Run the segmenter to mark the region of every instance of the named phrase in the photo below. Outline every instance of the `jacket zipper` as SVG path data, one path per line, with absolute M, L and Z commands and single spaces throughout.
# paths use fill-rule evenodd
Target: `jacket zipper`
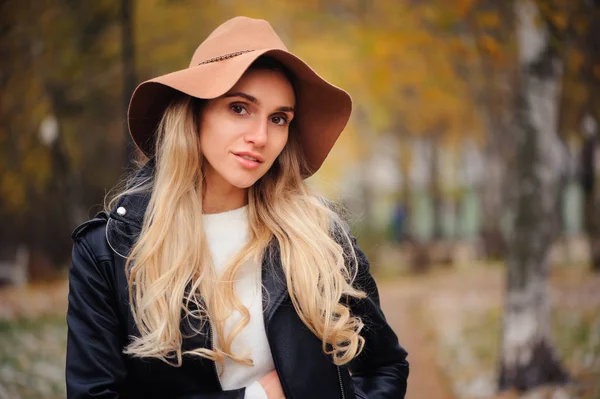
M 340 386 L 341 394 L 342 399 L 346 399 L 342 378 L 341 371 L 339 366 L 336 366 L 337 368 L 338 377 Z
M 211 343 L 211 348 L 214 353 L 215 349 L 214 336 L 213 326 L 209 319 L 209 322 L 208 320 L 210 326 L 209 331 L 209 336 Z M 216 361 L 213 361 L 213 370 L 218 382 L 221 389 L 222 391 L 222 387 L 220 379 L 217 368 Z

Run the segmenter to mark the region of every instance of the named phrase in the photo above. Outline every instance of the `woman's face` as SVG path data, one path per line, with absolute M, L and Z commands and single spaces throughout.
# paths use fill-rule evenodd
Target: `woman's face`
M 295 95 L 291 84 L 282 72 L 264 69 L 248 70 L 233 87 L 223 96 L 208 101 L 201 110 L 199 131 L 201 150 L 204 156 L 206 181 L 209 190 L 216 190 L 221 193 L 227 193 L 237 189 L 246 189 L 252 185 L 267 172 L 283 149 L 288 139 L 289 125 L 294 115 Z

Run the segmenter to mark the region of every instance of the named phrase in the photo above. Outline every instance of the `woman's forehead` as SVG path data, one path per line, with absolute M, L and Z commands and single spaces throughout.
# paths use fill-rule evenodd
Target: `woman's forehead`
M 265 105 L 277 102 L 277 106 L 281 106 L 294 107 L 296 100 L 293 86 L 286 76 L 281 70 L 265 69 L 249 69 L 223 97 L 231 97 L 231 94 L 239 93 L 243 93 L 256 99 L 257 102 Z

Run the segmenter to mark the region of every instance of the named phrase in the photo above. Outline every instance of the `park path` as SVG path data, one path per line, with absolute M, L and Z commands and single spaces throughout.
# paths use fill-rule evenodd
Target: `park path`
M 454 399 L 450 384 L 445 378 L 444 373 L 440 370 L 435 357 L 435 347 L 432 339 L 428 337 L 428 333 L 425 327 L 421 325 L 414 311 L 422 298 L 422 291 L 419 285 L 410 285 L 396 281 L 380 283 L 379 286 L 382 308 L 389 323 L 397 334 L 401 344 L 409 353 L 408 358 L 410 369 L 406 399 Z

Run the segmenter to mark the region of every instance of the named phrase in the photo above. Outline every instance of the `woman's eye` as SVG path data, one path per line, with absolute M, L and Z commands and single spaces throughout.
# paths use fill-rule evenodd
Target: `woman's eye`
M 240 115 L 244 115 L 248 113 L 245 107 L 241 105 L 237 104 L 232 104 L 230 107 L 233 112 Z
M 275 116 L 271 118 L 271 120 L 272 122 L 279 126 L 284 126 L 287 122 L 287 118 L 282 116 Z

